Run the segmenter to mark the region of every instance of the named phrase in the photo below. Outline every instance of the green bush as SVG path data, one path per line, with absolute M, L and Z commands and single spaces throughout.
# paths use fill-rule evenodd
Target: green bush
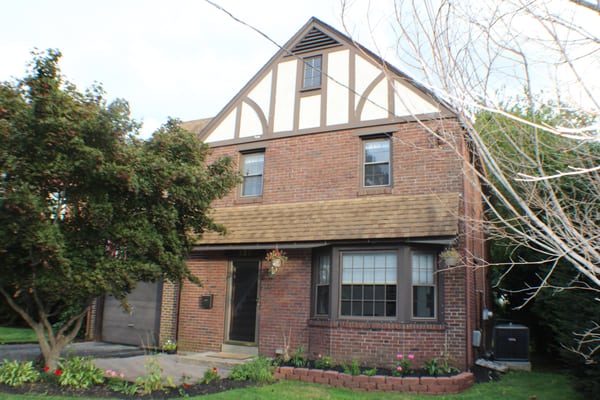
M 433 358 L 430 360 L 425 362 L 423 368 L 427 371 L 428 375 L 433 376 L 437 376 L 449 374 L 459 372 L 459 370 L 453 367 L 449 366 L 446 360 L 440 362 L 437 358 Z
M 234 380 L 243 381 L 249 380 L 260 384 L 271 383 L 275 381 L 273 374 L 273 366 L 270 359 L 263 356 L 259 356 L 248 362 L 236 366 L 230 371 L 229 378 Z
M 304 349 L 302 345 L 300 345 L 290 359 L 290 362 L 293 366 L 298 367 L 304 367 L 307 365 L 307 361 L 304 356 Z
M 68 359 L 61 359 L 59 362 L 59 368 L 55 374 L 58 376 L 58 383 L 62 386 L 70 386 L 78 388 L 86 388 L 96 384 L 104 383 L 104 371 L 95 366 L 91 357 L 80 357 L 76 356 Z
M 18 360 L 10 361 L 5 359 L 3 363 L 0 367 L 0 382 L 14 387 L 23 385 L 24 383 L 35 382 L 40 379 L 40 374 L 34 367 L 32 361 L 24 362 L 19 362 Z
M 349 366 L 345 364 L 340 365 L 342 368 L 344 373 L 349 374 L 355 376 L 357 376 L 361 374 L 361 370 L 359 364 L 357 360 L 352 360 L 351 365 Z
M 314 367 L 320 369 L 327 369 L 334 368 L 335 364 L 330 356 L 326 356 L 319 355 L 319 357 L 315 360 L 314 361 Z
M 135 383 L 144 394 L 150 394 L 155 391 L 161 391 L 165 389 L 165 385 L 162 378 L 163 369 L 159 366 L 158 360 L 154 357 L 147 357 L 145 364 L 145 368 L 146 374 L 143 376 L 136 379 Z M 166 386 L 173 387 L 176 385 L 174 385 L 171 377 L 165 377 Z

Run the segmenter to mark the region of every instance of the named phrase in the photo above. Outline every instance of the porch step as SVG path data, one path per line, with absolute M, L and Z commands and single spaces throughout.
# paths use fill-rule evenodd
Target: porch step
M 222 344 L 221 351 L 223 353 L 236 354 L 243 355 L 247 355 L 251 357 L 255 357 L 258 356 L 258 346 L 248 346 L 229 344 Z
M 210 368 L 215 367 L 228 370 L 237 365 L 242 364 L 253 357 L 249 355 L 236 354 L 220 352 L 203 352 L 201 353 L 190 353 L 178 354 L 180 362 L 185 363 L 205 365 Z

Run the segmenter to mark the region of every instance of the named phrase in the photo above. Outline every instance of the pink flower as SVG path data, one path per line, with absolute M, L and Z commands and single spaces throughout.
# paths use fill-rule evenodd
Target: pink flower
M 398 366 L 397 369 L 397 371 L 402 371 L 403 370 L 402 366 Z
M 413 360 L 415 358 L 414 354 L 409 354 L 408 357 L 408 359 Z
M 397 354 L 397 358 L 399 359 L 403 359 L 404 358 L 403 354 Z

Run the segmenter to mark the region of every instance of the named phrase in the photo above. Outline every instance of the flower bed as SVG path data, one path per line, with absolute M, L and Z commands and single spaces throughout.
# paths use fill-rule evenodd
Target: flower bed
M 333 370 L 329 370 L 289 367 L 290 366 L 280 366 L 275 369 L 274 375 L 276 379 L 295 380 L 305 382 L 324 384 L 335 387 L 367 391 L 393 391 L 409 393 L 438 394 L 458 393 L 468 389 L 474 384 L 474 375 L 468 371 L 453 376 L 435 377 L 417 376 L 400 377 L 376 375 L 375 376 L 353 375 Z

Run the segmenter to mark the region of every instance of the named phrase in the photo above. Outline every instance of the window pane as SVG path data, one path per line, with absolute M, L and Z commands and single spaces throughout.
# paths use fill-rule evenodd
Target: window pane
M 318 286 L 317 288 L 316 313 L 321 315 L 329 313 L 329 286 Z
M 371 285 L 366 285 L 363 287 L 364 297 L 366 299 L 373 299 L 374 297 L 374 287 Z
M 246 155 L 244 159 L 244 175 L 263 175 L 264 158 L 264 154 L 253 154 L 251 155 Z
M 256 154 L 252 154 L 244 155 L 242 160 L 243 164 L 242 173 L 243 177 L 242 196 L 255 196 L 262 195 L 263 187 L 264 155 L 263 153 L 258 153 Z
M 342 304 L 341 311 L 342 315 L 361 316 L 395 316 L 396 282 L 397 256 L 394 252 L 384 253 L 347 253 L 342 255 L 342 281 L 341 294 Z M 347 301 L 351 301 L 352 305 L 343 305 Z M 390 301 L 395 304 L 392 306 L 387 305 Z M 392 314 L 387 314 L 389 309 Z
M 243 178 L 243 189 L 242 196 L 254 196 L 262 194 L 262 176 L 248 176 Z
M 434 282 L 434 275 L 435 259 L 433 254 L 412 254 L 412 278 L 413 284 L 421 284 L 432 285 Z
M 369 186 L 388 185 L 390 180 L 389 177 L 389 163 L 383 164 L 371 164 L 365 165 L 365 186 Z
M 303 88 L 319 87 L 321 84 L 321 68 L 322 62 L 321 56 L 314 56 L 316 57 L 304 58 L 304 71 Z
M 351 299 L 352 287 L 351 285 L 343 285 L 342 288 L 342 293 L 341 297 L 343 300 L 347 300 Z
M 382 140 L 375 140 L 365 141 L 365 163 L 389 162 L 389 158 L 390 154 L 389 149 L 389 140 L 386 139 Z
M 344 315 L 351 315 L 351 302 L 349 301 L 342 301 L 341 306 L 341 314 Z
M 330 256 L 326 255 L 327 256 L 323 256 L 319 257 L 319 261 L 318 282 L 320 284 L 329 284 L 330 274 Z
M 434 306 L 435 302 L 435 291 L 433 286 L 413 286 L 413 317 L 422 318 L 435 318 L 435 310 Z
M 352 315 L 355 316 L 361 316 L 362 314 L 362 303 L 359 301 L 353 301 L 352 304 Z

